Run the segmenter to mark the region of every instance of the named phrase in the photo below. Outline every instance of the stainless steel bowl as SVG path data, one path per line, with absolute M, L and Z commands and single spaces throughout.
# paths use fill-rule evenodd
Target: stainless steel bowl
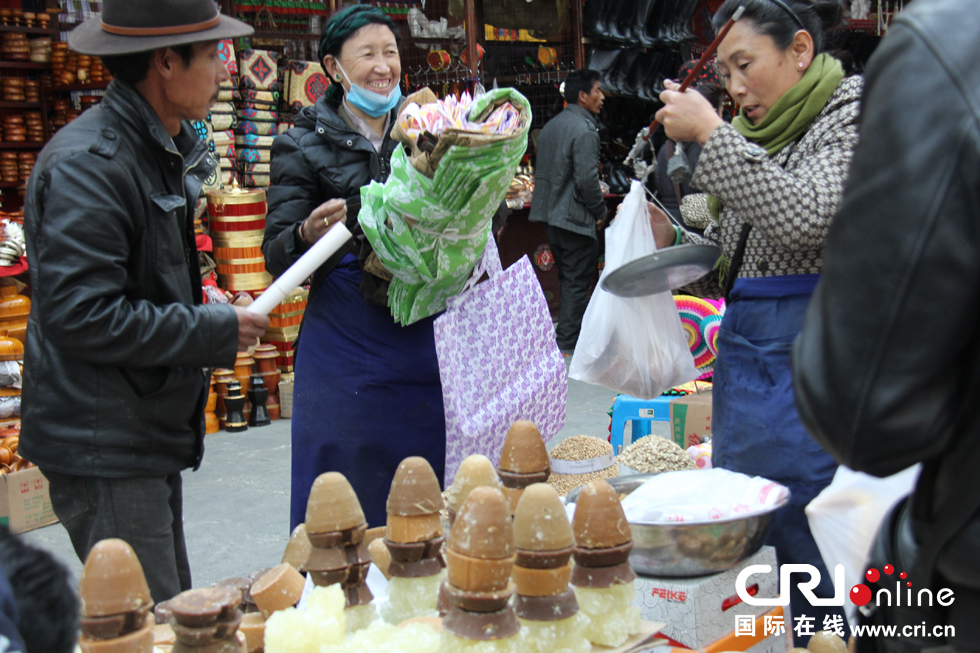
M 629 562 L 638 574 L 656 577 L 693 577 L 716 574 L 732 567 L 756 553 L 764 543 L 776 511 L 789 502 L 788 494 L 781 502 L 766 511 L 749 516 L 701 523 L 658 524 L 629 522 L 634 540 Z M 618 494 L 627 495 L 656 474 L 638 475 L 606 479 Z M 568 494 L 567 502 L 577 502 L 581 487 Z

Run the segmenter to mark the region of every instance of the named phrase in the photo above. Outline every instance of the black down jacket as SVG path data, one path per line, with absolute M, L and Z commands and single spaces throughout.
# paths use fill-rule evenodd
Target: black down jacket
M 299 234 L 300 225 L 319 205 L 331 199 L 344 198 L 348 200 L 347 228 L 356 235 L 361 233 L 356 221 L 360 198 L 360 188 L 373 180 L 382 182 L 388 178 L 390 157 L 398 143 L 386 133 L 380 156 L 369 140 L 356 131 L 340 114 L 338 104 L 322 96 L 315 105 L 302 110 L 293 128 L 274 140 L 272 151 L 271 186 L 268 192 L 268 212 L 263 250 L 267 269 L 274 275 L 280 275 L 308 249 Z M 337 264 L 343 255 L 357 249 L 347 248 L 337 253 L 322 266 L 318 274 L 325 274 Z M 394 125 L 397 114 L 397 108 L 391 112 L 389 124 Z
M 828 235 L 821 280 L 810 305 L 803 330 L 793 350 L 795 388 L 800 417 L 817 440 L 843 464 L 879 476 L 889 475 L 920 461 L 924 466 L 911 502 L 912 529 L 924 550 L 940 546 L 934 568 L 946 581 L 980 591 L 980 310 L 980 101 L 980 39 L 975 0 L 916 0 L 894 23 L 868 65 L 859 139 L 842 202 Z M 909 103 L 910 88 L 919 100 Z
M 81 476 L 128 477 L 169 474 L 199 464 L 203 454 L 204 406 L 207 396 L 207 367 L 232 367 L 236 358 L 238 330 L 236 312 L 228 305 L 203 305 L 199 264 L 193 229 L 193 204 L 217 163 L 187 122 L 172 140 L 155 112 L 134 88 L 117 80 L 111 83 L 101 104 L 58 132 L 41 153 L 28 183 L 25 220 L 33 301 L 27 328 L 20 453 L 43 469 Z

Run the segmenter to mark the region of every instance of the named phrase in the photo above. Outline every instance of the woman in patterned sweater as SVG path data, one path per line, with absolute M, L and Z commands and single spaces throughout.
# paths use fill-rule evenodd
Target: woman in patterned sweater
M 713 403 L 714 465 L 782 482 L 793 491 L 790 504 L 777 513 L 769 543 L 776 547 L 779 563 L 810 564 L 819 567 L 822 579 L 815 594 L 832 598 L 833 586 L 808 527 L 803 508 L 831 481 L 837 465 L 804 430 L 794 405 L 789 358 L 791 344 L 801 329 L 805 309 L 819 277 L 824 240 L 839 202 L 856 139 L 862 78 L 845 78 L 840 62 L 820 50 L 824 28 L 835 21 L 840 10 L 836 2 L 812 0 L 726 0 L 714 18 L 716 30 L 743 4 L 747 10 L 718 48 L 717 64 L 729 91 L 742 110 L 731 125 L 723 123 L 700 93 L 678 93 L 674 83 L 660 96 L 666 105 L 657 115 L 672 140 L 701 142 L 703 148 L 691 185 L 705 193 L 681 206 L 685 220 L 707 224 L 703 237 L 674 227 L 652 204 L 649 211 L 659 247 L 686 242 L 712 242 L 723 248 L 723 261 L 707 280 L 697 283 L 696 293 L 713 296 L 728 294 L 728 309 L 719 332 Z M 794 587 L 791 597 L 793 615 L 815 618 L 816 631 L 842 611 L 812 607 Z M 694 215 L 700 211 L 706 218 L 702 223 Z

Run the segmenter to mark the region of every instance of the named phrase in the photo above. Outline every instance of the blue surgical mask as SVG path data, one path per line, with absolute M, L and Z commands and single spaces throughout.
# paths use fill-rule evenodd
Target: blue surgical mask
M 353 84 L 341 65 L 337 62 L 338 67 L 350 85 L 350 89 L 347 93 L 347 101 L 352 105 L 360 109 L 372 117 L 378 118 L 388 113 L 397 106 L 402 97 L 400 87 L 397 82 L 395 88 L 384 98 L 378 94 Z

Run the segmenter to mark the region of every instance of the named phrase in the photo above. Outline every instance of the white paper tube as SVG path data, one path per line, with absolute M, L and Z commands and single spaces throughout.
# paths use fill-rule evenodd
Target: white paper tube
M 247 307 L 247 311 L 256 314 L 267 315 L 329 258 L 341 248 L 353 236 L 342 222 L 337 222 L 301 257 L 265 290 L 256 299 L 252 304 Z

